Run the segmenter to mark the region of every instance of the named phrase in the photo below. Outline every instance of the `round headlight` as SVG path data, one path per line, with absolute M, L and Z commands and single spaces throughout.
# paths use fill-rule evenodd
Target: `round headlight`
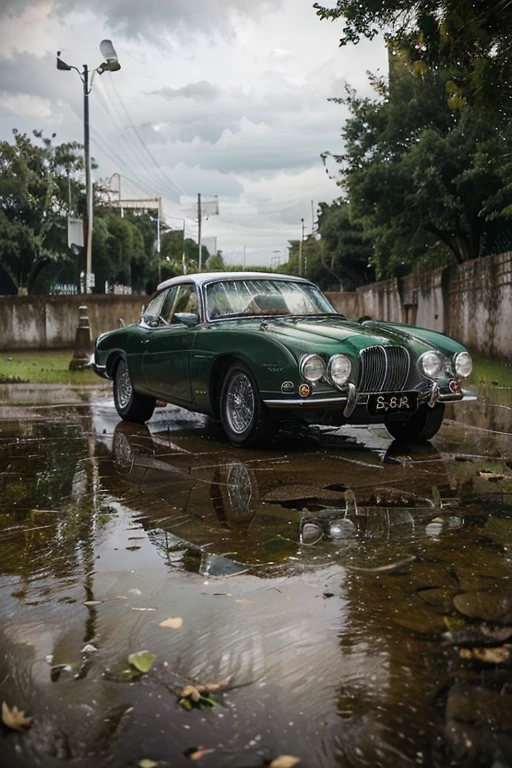
M 439 377 L 443 368 L 443 359 L 440 353 L 434 351 L 430 351 L 423 354 L 418 361 L 421 372 L 429 378 L 435 379 Z
M 454 368 L 456 375 L 462 378 L 466 378 L 471 374 L 472 370 L 472 358 L 468 352 L 462 352 L 455 355 L 454 362 Z
M 303 377 L 311 383 L 317 383 L 325 375 L 326 367 L 324 361 L 319 355 L 313 354 L 304 356 L 300 365 L 300 372 Z
M 331 522 L 328 529 L 329 535 L 332 539 L 341 539 L 354 537 L 356 533 L 356 527 L 352 521 L 346 518 L 340 520 Z
M 350 358 L 342 354 L 336 354 L 331 357 L 328 364 L 328 375 L 330 379 L 336 386 L 340 387 L 346 383 L 351 373 L 352 365 Z
M 323 537 L 323 531 L 321 527 L 317 524 L 312 522 L 304 523 L 301 533 L 301 543 L 304 544 L 311 545 L 315 544 L 320 541 Z

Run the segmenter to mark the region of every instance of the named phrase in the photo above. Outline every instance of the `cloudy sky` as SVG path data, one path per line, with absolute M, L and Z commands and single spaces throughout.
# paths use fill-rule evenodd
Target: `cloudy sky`
M 320 152 L 341 150 L 340 129 L 346 114 L 344 107 L 326 101 L 331 96 L 342 96 L 346 81 L 361 93 L 368 92 L 366 70 L 386 72 L 386 55 L 379 40 L 344 49 L 338 47 L 340 29 L 334 24 L 317 20 L 311 0 L 93 0 L 1 0 L 0 15 L 0 139 L 11 139 L 13 127 L 28 132 L 35 128 L 57 134 L 57 141 L 83 140 L 83 91 L 77 72 L 56 71 L 56 50 L 68 64 L 93 69 L 103 61 L 98 46 L 104 37 L 113 40 L 123 69 L 95 77 L 90 97 L 91 150 L 99 166 L 94 178 L 121 174 L 122 198 L 162 197 L 168 224 L 179 228 L 185 216 L 187 235 L 198 238 L 193 206 L 200 192 L 208 214 L 215 207 L 207 203 L 218 197 L 219 215 L 210 215 L 203 223 L 204 238 L 214 238 L 229 262 L 240 262 L 245 249 L 247 264 L 268 264 L 284 256 L 288 239 L 299 239 L 303 217 L 306 235 L 312 228 L 312 203 L 331 202 L 340 192 L 323 167 Z

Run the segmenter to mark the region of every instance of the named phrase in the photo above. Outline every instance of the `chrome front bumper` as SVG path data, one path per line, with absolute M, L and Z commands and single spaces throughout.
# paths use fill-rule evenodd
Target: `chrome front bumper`
M 332 397 L 320 397 L 275 399 L 271 398 L 263 400 L 264 404 L 270 409 L 295 409 L 318 410 L 343 409 L 343 415 L 348 419 L 356 407 L 366 406 L 371 393 L 364 393 L 358 394 L 355 385 L 349 385 L 347 395 L 341 395 Z M 436 385 L 427 391 L 418 393 L 418 401 L 421 405 L 426 403 L 433 408 L 437 402 L 445 403 L 452 402 L 467 402 L 476 401 L 478 396 L 473 392 L 463 390 L 460 394 L 448 393 L 441 393 Z

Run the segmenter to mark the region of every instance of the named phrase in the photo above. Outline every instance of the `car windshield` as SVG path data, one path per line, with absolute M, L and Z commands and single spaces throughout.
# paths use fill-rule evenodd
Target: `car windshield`
M 226 316 L 301 315 L 338 314 L 318 288 L 312 284 L 275 279 L 240 279 L 218 281 L 207 286 L 207 312 L 210 319 Z

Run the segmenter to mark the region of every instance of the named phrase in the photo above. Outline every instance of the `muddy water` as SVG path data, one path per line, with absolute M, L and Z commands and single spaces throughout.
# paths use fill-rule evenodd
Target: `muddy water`
M 512 426 L 510 393 L 496 390 L 452 413 L 432 445 L 409 451 L 391 442 L 383 429 L 351 429 L 305 442 L 283 438 L 268 451 L 242 451 L 229 447 L 215 425 L 169 408 L 158 411 L 147 428 L 119 423 L 107 391 L 67 399 L 44 395 L 0 408 L 0 695 L 9 707 L 17 706 L 33 720 L 21 731 L 1 730 L 2 766 L 129 766 L 146 765 L 257 768 L 284 754 L 299 757 L 303 766 L 504 766 L 512 764 Z M 127 657 L 145 649 L 155 657 L 149 671 L 140 674 Z M 181 693 L 185 687 L 221 683 L 197 703 Z

